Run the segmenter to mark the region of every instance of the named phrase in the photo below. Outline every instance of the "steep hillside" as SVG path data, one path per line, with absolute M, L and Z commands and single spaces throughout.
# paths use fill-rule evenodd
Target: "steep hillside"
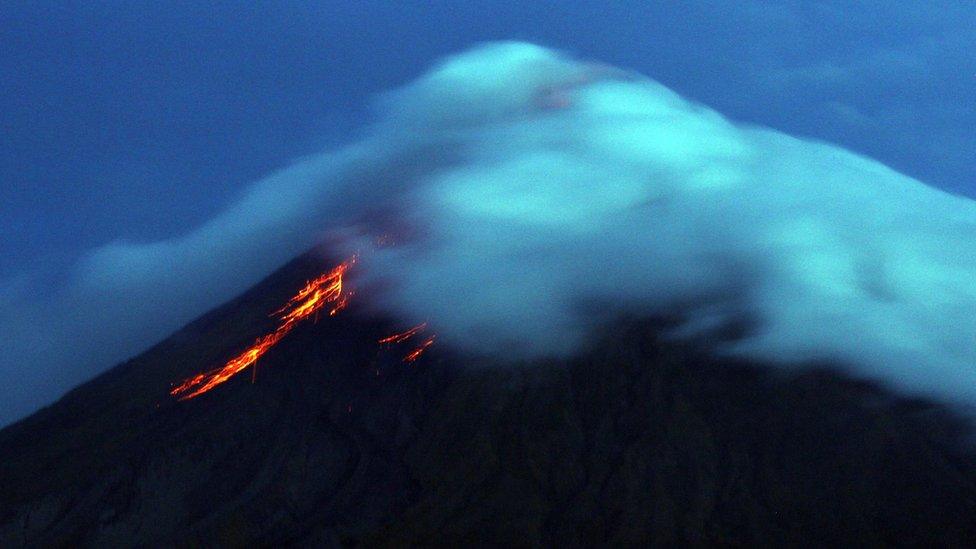
M 294 261 L 241 297 L 213 311 L 140 356 L 72 391 L 57 403 L 0 432 L 0 538 L 3 546 L 152 545 L 381 545 L 424 544 L 586 545 L 659 542 L 823 544 L 851 540 L 896 545 L 931 542 L 971 545 L 976 537 L 976 460 L 958 446 L 964 424 L 936 405 L 895 399 L 874 387 L 819 370 L 788 377 L 773 375 L 757 365 L 716 361 L 688 346 L 660 341 L 653 321 L 621 321 L 578 359 L 501 367 L 453 355 L 438 346 L 413 365 L 402 363 L 399 349 L 381 350 L 375 341 L 397 327 L 358 315 L 355 306 L 340 316 L 299 327 L 261 362 L 254 384 L 245 374 L 199 398 L 177 403 L 166 392 L 172 382 L 220 363 L 275 324 L 267 315 L 324 266 L 311 255 Z

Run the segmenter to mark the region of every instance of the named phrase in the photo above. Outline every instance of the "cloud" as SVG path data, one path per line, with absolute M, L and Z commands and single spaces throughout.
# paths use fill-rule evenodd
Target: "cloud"
M 594 328 L 621 311 L 669 316 L 680 310 L 690 321 L 679 331 L 686 337 L 706 337 L 723 325 L 747 319 L 755 328 L 741 340 L 715 343 L 719 351 L 790 365 L 830 362 L 885 381 L 901 390 L 967 402 L 974 397 L 976 308 L 976 204 L 925 185 L 876 162 L 828 144 L 802 140 L 767 129 L 737 125 L 647 79 L 586 76 L 587 67 L 579 63 L 577 75 L 563 76 L 564 59 L 551 52 L 554 78 L 568 79 L 566 109 L 510 109 L 465 131 L 446 131 L 441 141 L 463 160 L 434 171 L 406 193 L 411 198 L 410 223 L 427 226 L 428 240 L 374 254 L 372 271 L 394 289 L 380 301 L 412 321 L 429 320 L 447 341 L 476 352 L 522 356 L 574 353 Z M 480 56 L 492 56 L 490 47 L 453 60 L 470 65 L 465 72 L 489 78 Z M 418 92 L 411 100 L 437 117 L 442 108 L 435 97 Z M 421 82 L 438 81 L 437 71 Z
M 5 384 L 18 379 L 25 391 L 51 396 L 149 345 L 203 312 L 238 293 L 330 232 L 354 226 L 366 236 L 344 241 L 348 249 L 363 252 L 358 283 L 378 290 L 361 298 L 405 322 L 429 321 L 445 345 L 506 359 L 577 353 L 594 331 L 621 314 L 682 316 L 687 320 L 673 335 L 697 339 L 723 352 L 790 366 L 827 361 L 908 392 L 969 404 L 976 396 L 976 319 L 976 203 L 947 194 L 838 147 L 736 123 L 645 78 L 525 43 L 494 43 L 445 60 L 415 82 L 378 99 L 377 118 L 363 138 L 349 146 L 304 159 L 256 184 L 238 204 L 181 238 L 145 244 L 119 242 L 92 252 L 73 270 L 60 291 L 38 298 L 35 290 L 6 300 L 0 326 L 18 337 L 0 368 Z M 746 321 L 754 329 L 734 342 L 717 338 L 723 326 Z M 396 247 L 370 250 L 369 237 L 394 232 Z M 28 411 L 31 398 L 3 410 L 7 420 Z

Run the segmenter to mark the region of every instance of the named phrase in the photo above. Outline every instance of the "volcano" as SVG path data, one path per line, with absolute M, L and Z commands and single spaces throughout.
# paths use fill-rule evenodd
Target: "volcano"
M 896 397 L 875 386 L 812 367 L 788 376 L 757 364 L 713 358 L 696 346 L 661 339 L 661 319 L 620 319 L 575 358 L 500 365 L 434 345 L 415 361 L 404 361 L 404 348 L 376 344 L 404 327 L 358 310 L 355 301 L 340 315 L 298 325 L 262 358 L 254 375 L 240 375 L 189 401 L 171 397 L 172 383 L 219 365 L 276 326 L 268 315 L 328 267 L 315 252 L 296 259 L 241 296 L 196 320 L 143 354 L 76 388 L 50 407 L 0 431 L 0 538 L 5 546 L 222 545 L 583 545 L 663 543 L 734 544 L 823 544 L 838 543 L 971 545 L 976 539 L 976 458 L 960 442 L 970 431 L 965 421 L 936 404 Z

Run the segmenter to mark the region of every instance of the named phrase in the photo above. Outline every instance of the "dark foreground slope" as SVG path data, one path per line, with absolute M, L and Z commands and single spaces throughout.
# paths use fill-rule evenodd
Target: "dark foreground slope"
M 938 407 L 892 400 L 874 388 L 818 372 L 780 380 L 748 365 L 715 362 L 681 345 L 660 343 L 650 322 L 623 322 L 577 360 L 501 368 L 461 360 L 437 349 L 413 366 L 401 364 L 399 350 L 379 351 L 374 341 L 393 327 L 347 314 L 299 328 L 263 361 L 254 385 L 247 374 L 195 400 L 177 404 L 165 394 L 171 382 L 221 362 L 273 325 L 266 315 L 322 267 L 308 257 L 286 267 L 250 292 L 192 324 L 152 350 L 71 392 L 56 404 L 0 432 L 0 545 L 243 545 L 428 544 L 582 545 L 660 541 L 822 544 L 844 541 L 899 544 L 938 542 L 971 547 L 976 538 L 976 462 L 955 446 L 961 425 Z

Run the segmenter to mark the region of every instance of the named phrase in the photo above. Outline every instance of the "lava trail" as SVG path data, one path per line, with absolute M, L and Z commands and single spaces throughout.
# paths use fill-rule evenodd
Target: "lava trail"
M 392 346 L 404 343 L 425 332 L 427 328 L 427 321 L 402 332 L 396 333 L 378 340 L 378 343 L 382 346 Z M 423 339 L 425 340 L 416 346 L 402 358 L 404 363 L 413 363 L 422 356 L 427 349 L 433 345 L 436 335 L 435 333 Z
M 425 330 L 427 326 L 426 321 L 405 331 L 388 336 L 378 340 L 379 345 L 387 345 L 398 344 L 406 341 Z
M 403 362 L 412 363 L 419 359 L 427 349 L 433 345 L 435 338 L 435 334 L 428 337 L 403 358 Z
M 170 390 L 170 395 L 180 400 L 186 400 L 201 395 L 253 365 L 302 321 L 311 318 L 315 318 L 328 305 L 332 305 L 328 310 L 330 316 L 334 315 L 347 305 L 350 294 L 343 289 L 343 278 L 348 269 L 357 261 L 354 256 L 335 267 L 330 271 L 309 282 L 280 309 L 272 314 L 279 317 L 280 323 L 276 330 L 257 339 L 251 347 L 230 360 L 222 367 L 190 377 Z

